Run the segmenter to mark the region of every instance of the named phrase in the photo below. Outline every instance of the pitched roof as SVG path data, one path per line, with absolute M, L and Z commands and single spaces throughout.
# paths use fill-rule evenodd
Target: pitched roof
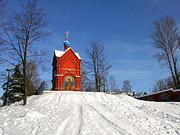
M 145 97 L 154 95 L 167 92 L 170 91 L 174 92 L 172 93 L 180 92 L 180 89 L 174 90 L 171 88 L 170 89 L 164 90 L 159 91 L 145 95 L 140 96 L 143 97 Z
M 64 55 L 67 51 L 71 49 L 77 57 L 77 58 L 81 60 L 81 59 L 80 55 L 76 52 L 75 53 L 71 47 L 68 48 L 68 49 L 64 51 L 56 50 L 55 51 L 55 55 L 56 57 L 60 57 Z

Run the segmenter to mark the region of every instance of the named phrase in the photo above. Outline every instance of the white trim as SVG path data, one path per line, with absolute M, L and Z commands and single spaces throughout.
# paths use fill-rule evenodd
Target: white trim
M 60 69 L 67 70 L 74 70 L 81 71 L 77 69 L 72 69 L 66 68 L 62 68 Z
M 55 76 L 64 76 L 61 74 L 55 74 Z

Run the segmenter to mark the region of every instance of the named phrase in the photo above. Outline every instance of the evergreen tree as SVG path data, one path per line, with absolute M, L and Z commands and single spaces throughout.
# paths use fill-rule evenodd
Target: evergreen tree
M 4 102 L 3 105 L 10 104 L 11 104 L 18 101 L 22 100 L 23 96 L 23 80 L 22 75 L 21 73 L 18 65 L 16 65 L 12 72 L 13 72 L 8 79 L 7 82 L 5 82 L 2 86 L 2 87 L 5 91 L 4 95 L 3 93 L 3 98 Z
M 42 94 L 43 94 L 43 91 L 48 89 L 48 85 L 44 80 L 39 87 L 36 92 L 37 95 Z

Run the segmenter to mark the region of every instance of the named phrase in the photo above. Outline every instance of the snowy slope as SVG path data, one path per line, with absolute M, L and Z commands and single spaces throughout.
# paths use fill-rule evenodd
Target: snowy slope
M 0 108 L 0 134 L 7 135 L 36 135 L 34 134 L 43 135 L 77 135 L 81 134 L 98 135 L 109 135 L 130 134 L 137 135 L 135 134 L 144 135 L 158 134 L 164 135 L 168 134 L 172 135 L 176 135 L 180 134 L 180 103 L 163 103 L 140 101 L 125 95 L 113 95 L 101 93 L 75 92 L 47 92 L 42 95 L 38 96 L 33 96 L 28 99 L 28 103 L 26 106 L 18 105 L 18 103 L 7 107 Z

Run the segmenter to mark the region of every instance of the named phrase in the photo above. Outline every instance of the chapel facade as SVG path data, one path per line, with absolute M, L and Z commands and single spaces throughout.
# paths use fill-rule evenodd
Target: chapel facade
M 64 51 L 56 50 L 54 52 L 53 60 L 52 64 L 53 68 L 52 75 L 52 90 L 61 91 L 81 91 L 81 85 L 80 87 L 81 81 L 81 58 L 79 54 L 73 50 L 70 46 L 69 38 L 69 34 L 67 31 L 65 34 L 65 40 L 63 44 L 64 46 Z

